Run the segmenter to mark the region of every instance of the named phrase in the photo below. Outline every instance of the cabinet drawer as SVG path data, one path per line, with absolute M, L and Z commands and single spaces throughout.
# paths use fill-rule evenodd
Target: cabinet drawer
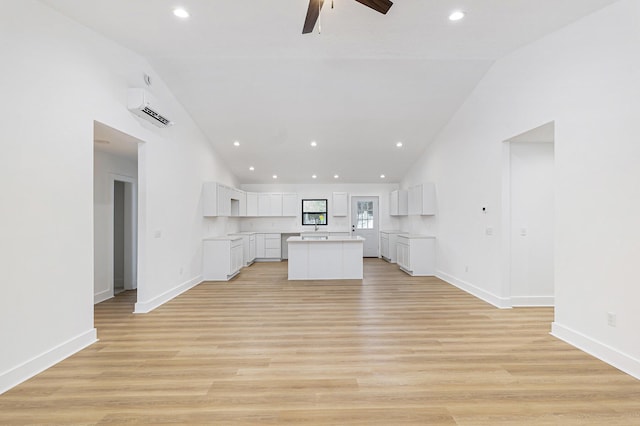
M 280 250 L 281 246 L 281 242 L 280 239 L 265 239 L 265 248 L 268 249 L 276 249 Z
M 265 251 L 265 258 L 279 258 L 281 257 L 281 253 L 280 248 L 266 248 Z

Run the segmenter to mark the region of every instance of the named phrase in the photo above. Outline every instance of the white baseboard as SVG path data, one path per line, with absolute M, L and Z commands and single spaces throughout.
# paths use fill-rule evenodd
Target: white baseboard
M 114 297 L 112 291 L 109 289 L 104 291 L 94 294 L 94 305 Z
M 512 296 L 510 299 L 512 307 L 551 307 L 555 306 L 554 296 Z
M 551 335 L 595 357 L 620 370 L 640 380 L 640 360 L 639 360 L 603 343 L 593 339 L 583 334 L 554 322 L 553 321 Z
M 203 282 L 202 276 L 200 275 L 185 282 L 159 295 L 148 301 L 138 301 L 135 305 L 134 313 L 138 314 L 141 313 L 148 313 L 186 291 Z
M 96 329 L 93 328 L 85 332 L 56 346 L 37 356 L 15 367 L 0 374 L 0 394 L 1 394 L 27 380 L 47 369 L 68 357 L 76 353 L 97 341 L 97 336 Z
M 436 271 L 436 277 L 460 289 L 465 291 L 482 300 L 500 309 L 506 309 L 511 308 L 511 303 L 510 299 L 501 297 L 481 289 L 471 284 L 441 271 Z

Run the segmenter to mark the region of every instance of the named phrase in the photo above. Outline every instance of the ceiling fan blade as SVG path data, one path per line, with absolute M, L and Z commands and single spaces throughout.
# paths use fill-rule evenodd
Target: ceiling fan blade
M 388 0 L 355 0 L 358 2 L 383 14 L 386 14 L 390 8 L 393 4 L 393 2 Z
M 323 6 L 324 0 L 309 0 L 308 8 L 305 20 L 303 27 L 302 34 L 306 34 L 312 32 L 318 19 L 320 10 Z

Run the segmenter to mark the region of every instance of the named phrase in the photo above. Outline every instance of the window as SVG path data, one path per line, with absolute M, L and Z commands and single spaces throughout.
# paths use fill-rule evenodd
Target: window
M 327 199 L 302 199 L 302 225 L 327 225 Z
M 357 214 L 356 229 L 374 229 L 373 201 L 357 201 Z

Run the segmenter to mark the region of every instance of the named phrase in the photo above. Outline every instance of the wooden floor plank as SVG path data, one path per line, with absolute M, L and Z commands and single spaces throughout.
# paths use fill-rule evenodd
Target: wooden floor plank
M 202 284 L 146 315 L 132 315 L 135 292 L 126 292 L 94 307 L 99 342 L 0 396 L 0 424 L 106 424 L 110 423 L 252 425 L 292 424 L 389 425 L 640 425 L 640 382 L 549 335 L 554 310 L 547 308 L 498 309 L 433 277 L 409 277 L 392 265 L 377 259 L 366 259 L 363 281 L 287 281 L 287 262 L 254 264 L 230 282 Z

